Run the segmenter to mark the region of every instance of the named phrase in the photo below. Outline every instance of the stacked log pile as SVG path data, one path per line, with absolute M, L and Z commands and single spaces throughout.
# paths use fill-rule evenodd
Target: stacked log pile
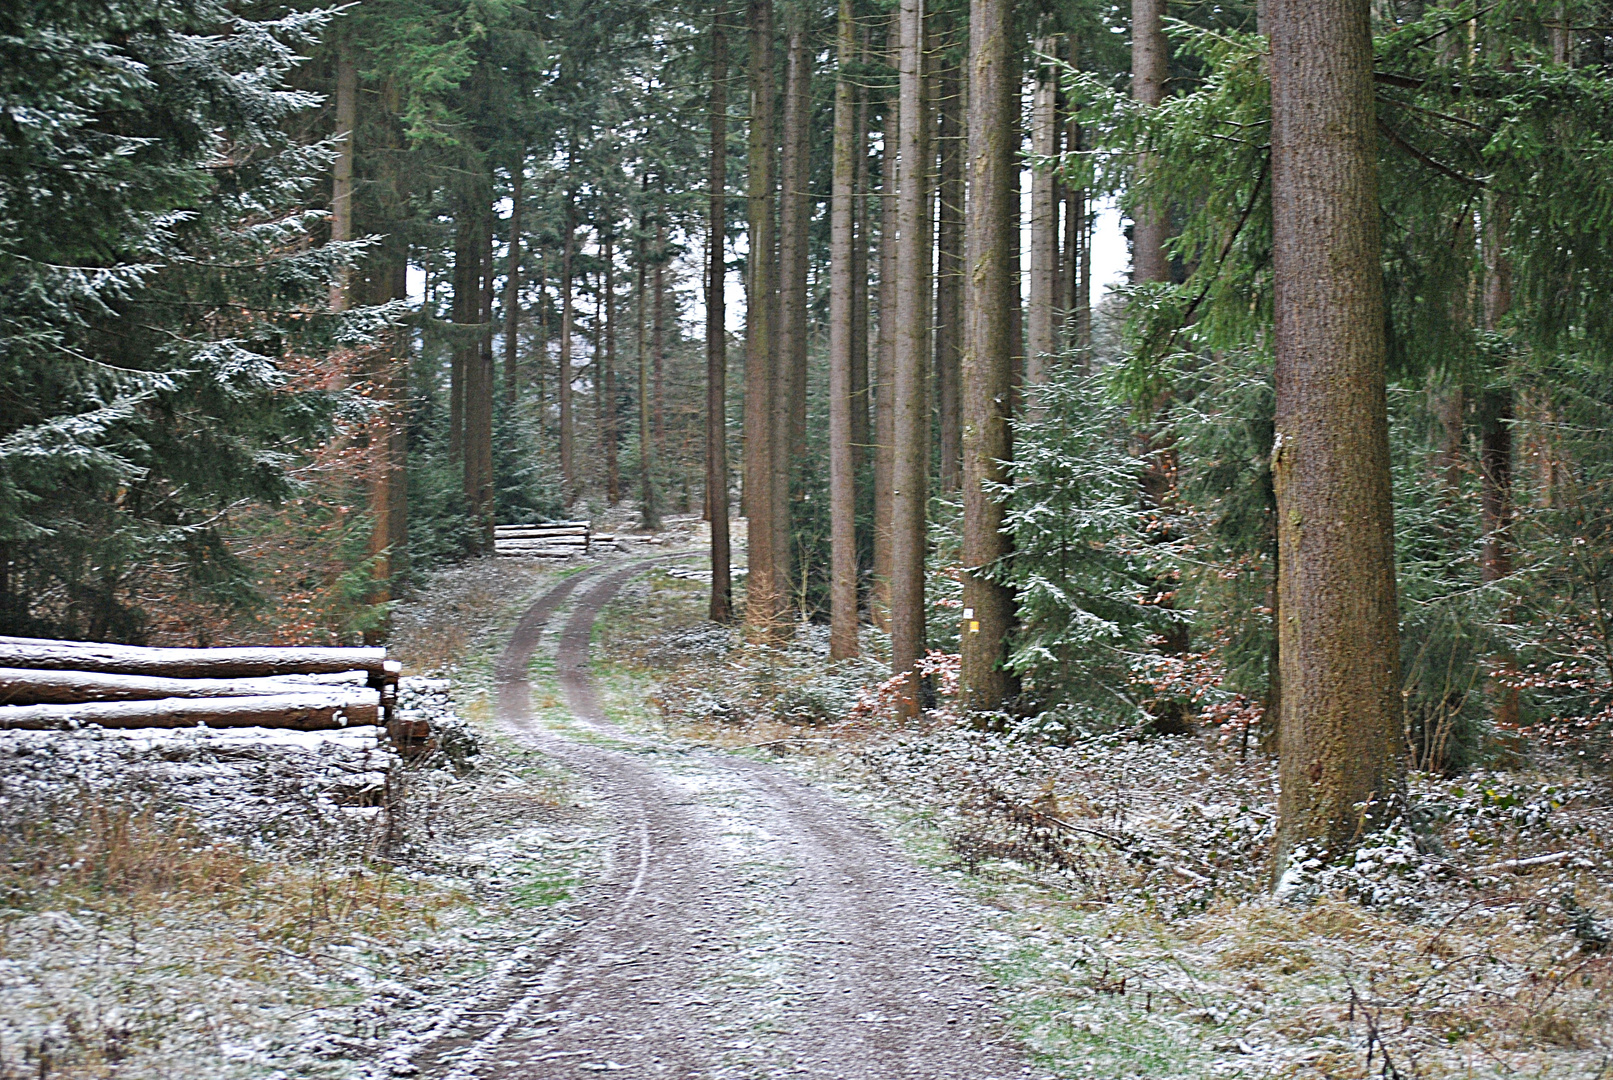
M 150 648 L 101 643 L 0 636 L 0 729 L 70 729 L 90 725 L 112 728 L 177 727 L 266 727 L 316 731 L 360 725 L 386 725 L 396 741 L 406 744 L 430 738 L 428 732 L 400 731 L 392 719 L 401 664 L 387 659 L 384 648 Z
M 566 559 L 589 553 L 594 542 L 612 542 L 613 537 L 592 535 L 590 521 L 559 521 L 530 525 L 495 526 L 494 550 L 497 555 L 508 557 Z

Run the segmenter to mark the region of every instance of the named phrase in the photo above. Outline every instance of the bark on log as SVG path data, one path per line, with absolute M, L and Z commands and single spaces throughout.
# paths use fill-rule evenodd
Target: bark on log
M 372 681 L 395 681 L 399 665 L 386 659 L 385 648 L 253 647 L 198 649 L 137 647 L 95 642 L 84 642 L 0 636 L 0 667 L 96 672 L 176 678 L 249 678 L 293 674 L 317 674 L 364 670 Z
M 356 700 L 365 700 L 376 691 L 363 688 L 364 672 L 352 672 L 361 680 L 359 685 L 337 689 L 317 684 L 270 679 L 180 679 L 81 671 L 0 668 L 0 705 L 67 704 L 116 701 L 145 701 L 173 698 L 261 697 L 267 695 L 329 695 L 336 692 Z
M 326 692 L 230 698 L 166 698 L 153 701 L 100 702 L 64 705 L 58 704 L 0 706 L 0 730 L 66 730 L 91 725 L 109 728 L 252 727 L 264 727 L 311 731 L 380 724 L 380 705 L 356 700 L 352 695 Z

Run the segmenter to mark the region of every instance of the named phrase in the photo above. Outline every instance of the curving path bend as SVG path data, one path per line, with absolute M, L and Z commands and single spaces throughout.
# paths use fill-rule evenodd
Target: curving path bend
M 601 798 L 616 827 L 606 878 L 586 919 L 542 956 L 525 957 L 480 1031 L 416 1059 L 424 1074 L 447 1080 L 620 1076 L 725 1080 L 779 1077 L 837 1080 L 1003 1080 L 1035 1075 L 1022 1055 L 998 1032 L 994 1008 L 964 941 L 969 914 L 946 888 L 910 865 L 868 822 L 839 801 L 771 766 L 631 735 L 605 720 L 588 675 L 588 650 L 595 617 L 629 579 L 652 563 L 570 577 L 538 600 L 522 619 L 498 665 L 500 723 L 579 773 Z M 526 666 L 554 614 L 580 589 L 581 594 L 561 633 L 556 667 L 576 729 L 562 734 L 537 723 L 530 714 Z

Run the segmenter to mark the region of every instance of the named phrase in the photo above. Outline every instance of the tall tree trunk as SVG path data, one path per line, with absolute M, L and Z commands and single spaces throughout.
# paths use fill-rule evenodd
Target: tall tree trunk
M 566 194 L 562 243 L 562 259 L 559 286 L 561 294 L 561 317 L 557 380 L 559 443 L 564 501 L 568 507 L 577 495 L 577 479 L 574 450 L 574 422 L 572 404 L 572 353 L 574 330 L 574 266 L 576 239 L 575 191 L 568 189 Z M 568 156 L 568 165 L 575 159 L 575 153 Z
M 854 226 L 856 127 L 854 91 L 847 72 L 856 50 L 852 0 L 840 0 L 837 29 L 837 73 L 834 111 L 831 210 L 829 345 L 829 473 L 831 529 L 830 599 L 830 659 L 839 660 L 857 656 L 857 597 L 856 502 L 852 412 L 855 289 Z
M 1572 47 L 1573 41 L 1567 2 L 1560 2 L 1555 6 L 1554 17 L 1548 31 L 1548 42 L 1553 63 L 1566 65 L 1572 63 Z
M 493 514 L 492 438 L 494 387 L 494 365 L 492 343 L 493 278 L 495 271 L 493 256 L 493 215 L 490 177 L 483 177 L 477 188 L 475 204 L 476 244 L 479 265 L 475 275 L 478 288 L 477 318 L 479 330 L 474 351 L 467 354 L 467 372 L 465 402 L 465 495 L 476 530 L 478 552 L 491 554 L 493 535 Z
M 367 553 L 372 560 L 372 603 L 392 599 L 392 582 L 407 569 L 407 423 L 410 332 L 399 326 L 386 332 L 382 345 L 371 353 L 368 376 L 380 411 L 370 429 L 369 506 L 373 526 Z M 408 197 L 396 150 L 400 142 L 394 88 L 383 85 L 382 110 L 377 118 L 382 144 L 376 157 L 376 188 L 380 219 L 363 231 L 381 233 L 381 244 L 365 262 L 363 303 L 383 303 L 407 298 L 408 243 L 402 231 Z M 365 635 L 383 640 L 387 629 L 384 623 Z
M 776 536 L 780 524 L 774 520 L 775 441 L 782 436 L 773 422 L 778 348 L 775 331 L 778 284 L 773 204 L 774 74 L 772 55 L 772 0 L 749 0 L 748 11 L 750 119 L 747 150 L 747 212 L 749 231 L 745 411 L 745 499 L 748 516 L 748 563 L 746 625 L 766 637 L 773 633 L 783 602 L 781 567 L 776 565 Z
M 1506 372 L 1499 372 L 1500 384 L 1485 389 L 1479 400 L 1482 555 L 1481 576 L 1484 582 L 1497 582 L 1513 572 L 1513 502 L 1512 479 L 1514 400 Z M 1488 202 L 1483 234 L 1485 273 L 1483 312 L 1485 330 L 1496 334 L 1512 304 L 1512 268 L 1504 246 L 1508 212 L 1504 198 L 1492 195 Z M 1506 679 L 1497 679 L 1490 688 L 1494 704 L 1491 717 L 1503 730 L 1517 724 L 1520 706 L 1518 689 Z M 1497 666 L 1505 670 L 1515 667 L 1515 659 L 1508 653 L 1493 658 Z
M 665 280 L 667 257 L 666 228 L 664 208 L 657 213 L 656 230 L 656 255 L 653 271 L 653 316 L 652 339 L 653 377 L 653 419 L 655 448 L 658 456 L 665 453 L 665 433 L 664 378 L 666 331 L 666 304 L 667 296 Z
M 408 544 L 408 427 L 411 333 L 408 327 L 399 327 L 391 333 L 392 352 L 385 381 L 385 400 L 392 410 L 386 425 L 387 451 L 383 479 L 387 488 L 386 505 L 387 577 L 389 581 L 409 571 Z M 390 286 L 391 300 L 406 300 L 408 296 L 408 242 L 399 232 L 393 238 L 398 256 L 391 261 Z
M 963 328 L 964 165 L 963 98 L 962 67 L 950 61 L 940 74 L 939 131 L 940 148 L 936 302 L 936 352 L 940 490 L 945 493 L 958 492 L 961 482 L 961 363 Z
M 607 228 L 595 229 L 601 263 L 595 295 L 592 342 L 593 346 L 590 362 L 583 370 L 588 371 L 594 402 L 596 455 L 590 460 L 597 465 L 597 473 L 600 489 L 609 497 L 609 472 L 605 462 L 608 423 L 608 411 L 605 381 L 608 364 L 607 349 L 611 328 L 607 313 L 609 307 L 605 285 L 606 271 L 603 258 Z
M 969 210 L 966 220 L 965 332 L 962 362 L 963 560 L 965 565 L 961 635 L 961 691 L 969 709 L 987 711 L 1001 708 L 1017 692 L 1012 674 L 1006 667 L 1006 647 L 1015 614 L 1012 590 L 982 573 L 1010 555 L 1010 539 L 1003 529 L 1003 506 L 984 486 L 1008 481 L 1003 462 L 1011 457 L 1010 409 L 1013 353 L 1011 308 L 1017 307 L 1010 276 L 1009 244 L 1018 216 L 1012 201 L 1011 173 L 1017 170 L 1017 80 L 1011 58 L 1011 0 L 975 0 L 970 14 L 969 95 L 967 119 Z
M 807 136 L 810 117 L 810 69 L 805 44 L 804 5 L 793 1 L 786 4 L 787 40 L 780 176 L 778 332 L 773 417 L 775 435 L 773 507 L 775 572 L 781 596 L 781 617 L 797 600 L 798 568 L 795 564 L 793 520 L 797 470 L 805 445 L 805 411 L 808 262 Z
M 891 546 L 892 540 L 891 497 L 895 443 L 893 399 L 897 316 L 897 272 L 900 114 L 897 96 L 889 95 L 884 102 L 881 158 L 879 324 L 873 393 L 874 417 L 873 524 L 873 578 L 869 598 L 869 614 L 875 627 L 890 631 Z M 887 58 L 892 67 L 900 65 L 898 16 L 892 16 L 887 33 Z
M 1069 330 L 1069 344 L 1078 349 L 1089 349 L 1091 344 L 1091 270 L 1090 215 L 1087 189 L 1066 187 L 1065 194 L 1066 241 L 1064 256 L 1064 278 L 1067 285 L 1066 317 Z M 1081 149 L 1079 126 L 1071 122 L 1066 133 L 1069 148 L 1072 152 Z
M 652 410 L 652 348 L 646 338 L 646 308 L 652 305 L 648 291 L 653 275 L 648 267 L 652 257 L 644 250 L 649 242 L 649 213 L 647 210 L 641 226 L 637 314 L 638 414 L 641 502 L 641 527 L 649 532 L 661 528 L 659 495 L 655 482 L 656 456 Z
M 1426 393 L 1428 409 L 1442 429 L 1439 448 L 1435 455 L 1435 466 L 1442 475 L 1446 495 L 1454 499 L 1460 494 L 1465 446 L 1465 419 L 1468 401 L 1465 389 L 1460 382 L 1453 379 L 1430 380 Z M 1467 306 L 1465 295 L 1461 306 Z
M 706 296 L 707 391 L 705 441 L 707 507 L 711 528 L 712 584 L 708 614 L 713 622 L 726 623 L 732 620 L 726 412 L 726 248 L 727 42 L 719 0 L 713 11 L 710 105 L 710 140 L 707 285 Z
M 345 46 L 340 51 L 337 62 L 335 136 L 338 141 L 337 155 L 333 165 L 333 180 L 331 210 L 331 240 L 345 243 L 353 238 L 353 207 L 352 200 L 357 110 L 357 69 L 351 50 Z M 329 306 L 332 311 L 345 311 L 349 306 L 352 270 L 346 266 L 339 268 L 330 288 Z
M 1089 349 L 1091 344 L 1091 220 L 1086 189 L 1066 188 L 1066 276 L 1069 287 L 1068 314 L 1072 344 L 1079 349 Z M 1067 151 L 1083 150 L 1083 134 L 1081 126 L 1072 118 L 1066 122 L 1065 140 Z M 1080 69 L 1080 41 L 1078 35 L 1072 34 L 1067 37 L 1067 61 L 1072 69 Z
M 544 251 L 540 248 L 537 254 L 537 289 L 536 302 L 539 319 L 538 344 L 533 375 L 535 414 L 538 433 L 542 435 L 546 426 L 546 400 L 545 396 L 546 374 L 549 363 L 549 345 L 550 341 L 549 306 L 547 299 L 547 267 Z
M 1158 106 L 1163 99 L 1165 85 L 1168 75 L 1169 47 L 1162 28 L 1167 0 L 1132 0 L 1132 68 L 1131 97 L 1145 106 Z M 1170 267 L 1164 246 L 1169 234 L 1168 209 L 1151 201 L 1145 201 L 1133 207 L 1133 283 L 1163 282 L 1170 279 Z M 1152 161 L 1146 157 L 1138 165 L 1145 172 L 1152 167 Z
M 899 13 L 900 35 L 899 96 L 900 127 L 896 307 L 893 394 L 893 458 L 891 496 L 891 660 L 893 673 L 912 672 L 899 707 L 904 714 L 916 717 L 923 700 L 916 667 L 925 650 L 924 574 L 928 485 L 928 395 L 931 259 L 928 130 L 924 73 L 925 16 L 923 0 L 902 0 Z
M 511 170 L 512 192 L 512 210 L 510 222 L 508 267 L 505 289 L 504 352 L 504 392 L 506 403 L 512 411 L 517 403 L 519 372 L 519 349 L 522 240 L 522 214 L 524 199 L 524 179 L 525 157 L 524 148 L 514 162 Z
M 1055 352 L 1057 324 L 1055 295 L 1059 261 L 1057 184 L 1051 168 L 1036 167 L 1031 180 L 1029 287 L 1025 373 L 1026 399 L 1034 409 L 1035 387 L 1043 381 L 1045 359 Z M 1037 38 L 1033 49 L 1039 54 L 1034 65 L 1031 140 L 1033 160 L 1051 159 L 1058 151 L 1057 81 L 1054 67 L 1040 55 L 1052 55 L 1058 43 L 1050 35 Z
M 854 473 L 860 473 L 868 458 L 870 449 L 869 392 L 869 247 L 871 234 L 871 203 L 869 197 L 869 102 L 866 88 L 855 87 L 856 104 L 854 142 L 856 157 L 853 208 L 852 292 L 853 302 L 851 360 L 851 424 Z M 868 55 L 866 35 L 859 31 L 859 56 L 866 60 Z
M 1169 60 L 1168 45 L 1162 26 L 1167 0 L 1133 0 L 1132 98 L 1148 108 L 1157 107 L 1163 99 Z M 1141 455 L 1145 463 L 1141 479 L 1141 499 L 1146 509 L 1156 510 L 1165 506 L 1172 498 L 1178 472 L 1175 442 L 1166 417 L 1172 389 L 1167 385 L 1145 409 L 1147 416 L 1140 428 Z M 1170 281 L 1171 267 L 1164 245 L 1169 233 L 1168 208 L 1159 200 L 1145 197 L 1133 204 L 1133 284 Z M 1166 653 L 1183 653 L 1188 647 L 1189 626 L 1181 621 L 1166 634 Z M 1144 182 L 1158 165 L 1150 155 L 1143 155 L 1137 165 L 1137 180 Z M 1174 594 L 1174 582 L 1163 573 L 1149 590 L 1167 598 Z M 1168 731 L 1181 724 L 1177 718 L 1161 716 L 1156 730 Z
M 635 301 L 638 423 L 641 511 L 641 527 L 652 532 L 660 528 L 658 492 L 654 483 L 655 456 L 652 432 L 651 379 L 650 352 L 647 330 L 649 299 L 650 227 L 651 215 L 647 205 L 641 216 L 637 247 L 637 276 Z M 646 175 L 642 190 L 648 191 L 648 179 Z
M 476 322 L 474 294 L 479 296 L 479 276 L 471 269 L 479 264 L 471 204 L 463 198 L 455 216 L 454 259 L 451 310 L 451 321 L 456 329 L 450 341 L 449 431 L 448 452 L 450 463 L 462 465 L 464 454 L 464 415 L 467 356 L 474 354 L 474 342 L 466 328 Z
M 602 243 L 604 302 L 604 339 L 603 362 L 600 373 L 602 395 L 601 436 L 604 446 L 607 480 L 607 497 L 609 505 L 614 506 L 621 500 L 621 490 L 618 457 L 618 406 L 615 373 L 616 362 L 615 337 L 615 261 L 614 236 L 607 231 Z
M 1385 379 L 1386 346 L 1380 239 L 1373 67 L 1368 0 L 1271 0 L 1272 186 L 1275 299 L 1276 404 L 1273 473 L 1278 517 L 1281 701 L 1278 866 L 1281 871 L 1301 844 L 1342 852 L 1397 798 L 1403 783 L 1398 635 Z
M 810 211 L 809 192 L 809 148 L 811 97 L 811 62 L 806 42 L 806 13 L 803 4 L 791 1 L 785 8 L 788 39 L 783 116 L 780 225 L 781 305 L 780 345 L 785 353 L 787 432 L 787 450 L 791 475 L 804 458 L 806 447 L 806 410 Z
M 1011 142 L 1012 166 L 1008 174 L 1011 226 L 1007 236 L 1007 251 L 1009 282 L 1009 335 L 1012 355 L 1011 368 L 1012 378 L 1011 406 L 1016 416 L 1022 413 L 1025 366 L 1025 320 L 1022 257 L 1022 155 L 1024 140 L 1024 131 L 1020 95 L 1016 92 L 1013 104 Z M 1020 56 L 1016 53 L 1010 56 L 1013 84 L 1017 89 L 1021 84 Z

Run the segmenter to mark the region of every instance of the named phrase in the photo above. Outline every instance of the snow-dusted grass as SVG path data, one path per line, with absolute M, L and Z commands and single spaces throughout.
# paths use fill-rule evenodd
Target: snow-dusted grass
M 738 631 L 703 623 L 701 584 L 649 573 L 606 610 L 598 636 L 615 719 L 706 744 L 772 755 L 836 788 L 886 824 L 917 857 L 979 897 L 990 913 L 983 948 L 1015 1027 L 1048 1071 L 1067 1077 L 1613 1077 L 1613 793 L 1606 780 L 1546 761 L 1519 771 L 1412 777 L 1413 821 L 1368 838 L 1350 866 L 1303 866 L 1282 900 L 1272 897 L 1269 861 L 1276 788 L 1273 763 L 1256 755 L 1245 761 L 1213 730 L 1192 738 L 1093 738 L 1055 746 L 1030 733 L 977 733 L 942 711 L 910 727 L 893 727 L 847 705 L 833 716 L 825 703 L 853 701 L 883 677 L 871 665 L 828 667 L 821 628 L 805 627 L 781 650 L 743 645 Z
M 1606 794 L 1584 784 L 1540 797 L 1539 780 L 1488 774 L 1451 781 L 1417 777 L 1418 804 L 1445 818 L 1421 836 L 1422 851 L 1399 833 L 1372 841 L 1354 866 L 1321 871 L 1308 895 L 1283 902 L 1269 895 L 1266 856 L 1271 787 L 1264 763 L 1241 764 L 1209 738 L 1044 746 L 942 726 L 889 735 L 827 765 L 865 790 L 887 791 L 887 816 L 917 802 L 980 896 L 1003 910 L 994 963 L 1022 1033 L 1052 1067 L 1074 1076 L 1368 1076 L 1444 1076 L 1596 1076 L 1613 1047 L 1610 959 L 1562 899 L 1572 895 L 1575 910 L 1608 913 Z M 1548 866 L 1499 866 L 1551 850 L 1575 851 L 1575 859 Z
M 555 569 L 487 559 L 447 574 L 396 619 L 406 672 L 399 707 L 434 721 L 440 749 L 421 762 L 403 763 L 367 727 L 319 734 L 243 729 L 0 733 L 0 1077 L 231 1078 L 378 1077 L 408 1074 L 410 1058 L 501 993 L 500 972 L 574 922 L 586 884 L 601 871 L 601 828 L 570 775 L 542 756 L 490 735 L 481 723 L 494 653 L 532 597 L 559 576 Z

